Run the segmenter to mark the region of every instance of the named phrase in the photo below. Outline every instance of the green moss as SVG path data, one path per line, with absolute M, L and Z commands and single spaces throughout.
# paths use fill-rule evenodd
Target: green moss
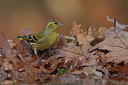
M 57 68 L 57 72 L 56 75 L 61 75 L 65 73 L 66 73 L 66 68 Z
M 64 38 L 62 39 L 68 43 L 69 43 L 73 40 L 72 39 Z
M 99 43 L 97 42 L 93 43 L 90 43 L 91 46 L 94 46 Z

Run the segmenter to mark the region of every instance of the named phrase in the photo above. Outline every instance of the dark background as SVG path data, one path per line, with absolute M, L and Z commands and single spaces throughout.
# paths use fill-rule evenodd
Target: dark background
M 111 18 L 115 18 L 122 24 L 128 24 L 128 0 L 0 0 L 0 31 L 3 31 L 9 39 L 10 38 L 14 38 L 18 35 L 20 35 L 19 31 L 22 29 L 30 28 L 32 32 L 33 33 L 38 32 L 48 21 L 52 20 L 56 20 L 61 21 L 64 25 L 57 31 L 65 35 L 69 35 L 69 32 L 71 28 L 71 24 L 74 20 L 80 24 L 82 24 L 82 28 L 85 29 L 89 26 L 93 25 L 94 26 L 98 28 L 99 27 L 103 26 L 108 27 L 112 26 L 112 23 L 106 21 L 106 17 L 108 14 Z

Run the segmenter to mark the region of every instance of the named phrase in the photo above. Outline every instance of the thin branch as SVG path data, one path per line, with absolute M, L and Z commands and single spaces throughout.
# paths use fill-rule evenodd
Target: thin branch
M 114 19 L 114 27 L 115 29 L 113 30 L 117 36 L 123 44 L 123 46 L 124 44 L 127 49 L 128 47 L 122 39 L 117 33 L 116 30 L 116 19 Z

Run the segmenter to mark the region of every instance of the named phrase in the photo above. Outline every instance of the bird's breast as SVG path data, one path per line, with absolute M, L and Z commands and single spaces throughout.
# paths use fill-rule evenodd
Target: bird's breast
M 44 37 L 46 38 L 42 39 L 44 40 L 40 42 L 42 43 L 38 43 L 33 46 L 35 48 L 42 50 L 43 49 L 47 49 L 54 45 L 55 44 L 57 40 L 57 36 L 56 32 L 54 32 L 50 34 Z
M 54 45 L 52 44 L 56 43 L 57 38 L 57 34 L 56 33 L 52 33 L 49 37 L 48 35 L 48 39 L 49 43 L 48 41 L 49 45 Z

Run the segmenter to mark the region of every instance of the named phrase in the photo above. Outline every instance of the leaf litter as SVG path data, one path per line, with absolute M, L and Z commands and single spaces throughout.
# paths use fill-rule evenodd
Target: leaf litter
M 72 24 L 71 38 L 70 36 L 64 36 L 60 34 L 58 34 L 58 38 L 56 44 L 50 48 L 52 50 L 47 50 L 39 51 L 39 55 L 38 55 L 42 63 L 41 66 L 37 60 L 36 61 L 36 57 L 34 54 L 32 49 L 30 48 L 28 43 L 24 41 L 20 41 L 15 39 L 7 40 L 3 32 L 0 32 L 0 66 L 1 79 L 5 79 L 25 81 L 33 81 L 33 80 L 37 81 L 50 82 L 48 81 L 59 79 L 64 80 L 66 79 L 74 81 L 74 80 L 78 80 L 82 78 L 108 78 L 115 74 L 120 76 L 122 74 L 126 76 L 128 75 L 127 71 L 128 57 L 128 35 L 127 31 L 124 30 L 128 25 L 124 25 L 120 24 L 114 19 L 107 17 L 107 20 L 114 23 L 114 26 L 109 28 L 109 29 L 105 27 L 96 28 L 93 26 L 88 27 L 86 32 L 85 32 L 81 29 L 81 25 L 79 25 L 74 21 Z M 21 33 L 22 35 L 26 35 L 31 34 L 31 33 L 30 29 L 23 30 L 22 28 Z

